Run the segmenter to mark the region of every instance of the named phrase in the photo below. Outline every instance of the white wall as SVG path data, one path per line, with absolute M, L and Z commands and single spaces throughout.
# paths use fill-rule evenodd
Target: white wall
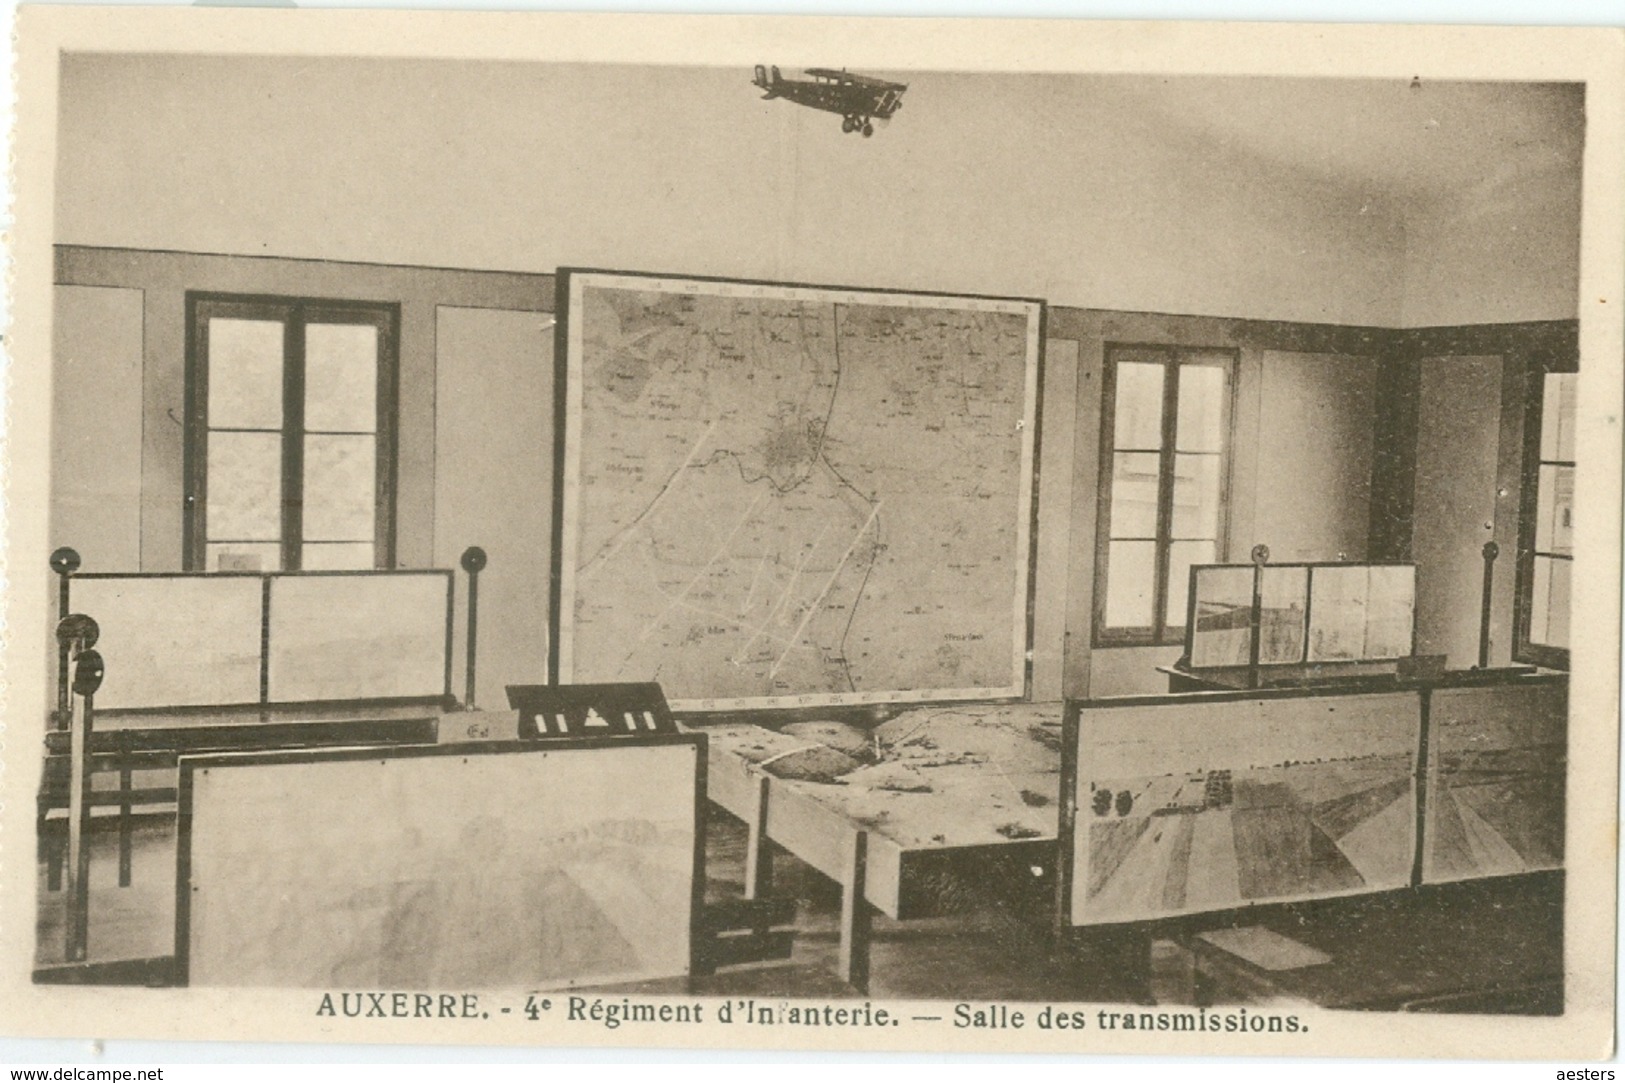
M 70 546 L 80 553 L 86 571 L 131 570 L 139 568 L 142 509 L 141 447 L 143 423 L 143 292 L 135 289 L 59 285 L 56 295 L 52 417 L 52 468 L 56 476 L 79 479 L 73 486 L 58 486 L 52 489 L 50 540 L 52 548 Z
M 1482 546 L 1494 540 L 1510 558 L 1497 564 L 1498 577 L 1510 582 L 1516 567 L 1516 534 L 1507 535 L 1507 516 L 1497 514 L 1502 420 L 1503 357 L 1495 356 L 1424 357 L 1421 364 L 1415 492 L 1416 519 L 1411 551 L 1417 565 L 1416 653 L 1445 655 L 1450 668 L 1467 668 L 1477 664 L 1482 606 Z
M 435 324 L 434 567 L 455 568 L 469 545 L 480 545 L 490 560 L 480 579 L 480 632 L 477 647 L 477 703 L 488 709 L 506 707 L 506 685 L 545 683 L 553 495 L 552 431 L 553 425 L 553 317 L 542 313 L 438 305 Z M 454 643 L 454 691 L 463 697 L 466 687 L 467 581 L 459 575 Z
M 1135 85 L 1165 81 L 1123 77 L 910 74 L 903 110 L 869 140 L 841 134 L 838 117 L 759 97 L 744 70 L 356 60 L 78 55 L 63 59 L 57 218 L 59 243 L 532 271 L 577 265 L 1044 297 L 1055 305 L 1390 326 L 1400 320 L 1403 232 L 1395 216 L 1306 170 L 1261 164 L 1229 142 L 1174 126 L 1145 107 Z
M 1252 537 L 1269 547 L 1274 562 L 1364 560 L 1369 532 L 1374 418 L 1378 394 L 1376 367 L 1370 357 L 1265 350 L 1262 357 L 1256 476 L 1264 479 L 1254 487 Z M 1251 547 L 1232 535 L 1231 558 L 1243 560 Z

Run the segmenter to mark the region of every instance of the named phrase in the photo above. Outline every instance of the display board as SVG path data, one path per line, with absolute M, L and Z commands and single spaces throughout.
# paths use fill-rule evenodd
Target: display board
M 1425 883 L 1561 868 L 1564 856 L 1567 678 L 1554 675 L 1530 679 L 1520 685 L 1435 690 L 1430 707 L 1430 747 L 1422 873 Z
M 1187 621 L 1188 657 L 1191 668 L 1248 665 L 1250 658 L 1252 601 L 1256 570 L 1252 565 L 1193 566 L 1191 590 L 1192 618 Z
M 690 970 L 699 850 L 702 736 L 639 738 L 593 747 L 509 743 L 183 759 L 176 957 L 190 985 L 283 988 L 434 990 L 459 989 L 534 989 L 679 976 Z
M 107 710 L 254 704 L 261 699 L 261 643 L 262 577 L 250 575 L 118 575 L 84 574 L 71 578 L 71 610 L 91 616 L 100 628 L 97 648 L 105 659 L 106 675 L 96 698 L 97 708 Z
M 1187 656 L 1189 669 L 1249 666 L 1252 662 L 1254 592 L 1258 602 L 1258 665 L 1394 660 L 1414 653 L 1415 599 L 1415 565 L 1326 563 L 1266 565 L 1198 565 L 1191 569 L 1190 614 L 1187 623 Z
M 269 701 L 279 703 L 357 699 L 403 699 L 445 696 L 450 692 L 449 674 L 451 573 L 444 571 L 401 571 L 397 572 L 280 574 L 271 576 L 267 612 L 267 684 Z
M 449 668 L 453 579 L 450 571 L 419 569 L 398 571 L 235 573 L 95 573 L 69 578 L 69 609 L 96 620 L 107 673 L 96 700 L 99 710 L 225 707 L 323 702 L 444 699 L 450 696 Z
M 563 270 L 559 337 L 566 357 L 559 402 L 553 678 L 565 682 L 660 681 L 675 710 L 696 710 L 1020 697 L 1026 693 L 1034 474 L 1043 307 L 1039 301 L 869 291 Z
M 1076 806 L 1069 838 L 1063 838 L 1063 861 L 1070 861 L 1063 914 L 1073 926 L 1123 922 L 1234 908 L 1248 904 L 1311 899 L 1399 888 L 1411 882 L 1416 840 L 1415 774 L 1419 744 L 1421 697 L 1414 692 L 1340 695 L 1205 693 L 1157 700 L 1095 701 L 1072 704 L 1065 740 L 1074 743 L 1071 776 L 1062 780 Z
M 1415 600 L 1415 567 L 1410 565 L 1322 565 L 1310 567 L 1310 610 L 1307 660 L 1337 662 L 1393 659 L 1412 655 L 1414 646 Z

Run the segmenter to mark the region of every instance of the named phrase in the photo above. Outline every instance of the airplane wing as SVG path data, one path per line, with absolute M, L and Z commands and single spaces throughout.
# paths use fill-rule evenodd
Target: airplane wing
M 807 68 L 806 74 L 816 77 L 832 79 L 855 86 L 902 90 L 906 89 L 906 85 L 876 78 L 852 73 L 847 71 L 822 68 Z

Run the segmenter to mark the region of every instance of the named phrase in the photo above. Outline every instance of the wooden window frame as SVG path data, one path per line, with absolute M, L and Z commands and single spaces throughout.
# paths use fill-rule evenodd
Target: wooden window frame
M 1092 643 L 1095 648 L 1183 645 L 1184 625 L 1169 623 L 1166 612 L 1169 586 L 1169 568 L 1172 534 L 1173 497 L 1178 415 L 1179 369 L 1193 367 L 1223 368 L 1227 385 L 1221 402 L 1218 511 L 1214 560 L 1222 563 L 1227 559 L 1231 460 L 1240 350 L 1235 348 L 1147 343 L 1107 342 L 1103 354 L 1102 409 L 1093 604 Z M 1151 627 L 1111 627 L 1105 622 L 1111 536 L 1112 479 L 1115 462 L 1116 391 L 1119 355 L 1130 352 L 1160 355 L 1164 367 L 1163 400 L 1159 454 L 1156 539 L 1156 560 Z M 1145 357 L 1123 359 L 1145 363 Z M 1213 359 L 1211 355 L 1224 355 L 1224 360 Z
M 1547 354 L 1530 358 L 1526 367 L 1523 430 L 1523 452 L 1520 475 L 1518 542 L 1514 599 L 1515 606 L 1512 657 L 1514 662 L 1564 670 L 1570 667 L 1570 649 L 1532 642 L 1530 636 L 1533 608 L 1540 469 L 1543 462 L 1563 462 L 1540 458 L 1546 375 L 1578 372 L 1578 357 Z
M 367 325 L 377 328 L 379 348 L 376 395 L 375 450 L 374 569 L 395 568 L 395 549 L 400 305 L 396 303 L 189 291 L 186 296 L 184 496 L 183 503 L 183 554 L 185 571 L 207 571 L 208 322 L 212 317 L 280 321 L 283 327 L 282 394 L 282 505 L 280 513 L 281 570 L 302 570 L 305 379 L 305 326 L 310 323 Z

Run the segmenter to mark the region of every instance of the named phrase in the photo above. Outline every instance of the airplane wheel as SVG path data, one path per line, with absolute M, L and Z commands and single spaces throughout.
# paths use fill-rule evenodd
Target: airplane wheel
M 842 126 L 843 133 L 851 133 L 858 127 L 857 122 L 851 117 L 843 117 Z
M 862 127 L 862 133 L 864 137 L 871 137 L 874 132 L 873 123 L 865 122 Z

